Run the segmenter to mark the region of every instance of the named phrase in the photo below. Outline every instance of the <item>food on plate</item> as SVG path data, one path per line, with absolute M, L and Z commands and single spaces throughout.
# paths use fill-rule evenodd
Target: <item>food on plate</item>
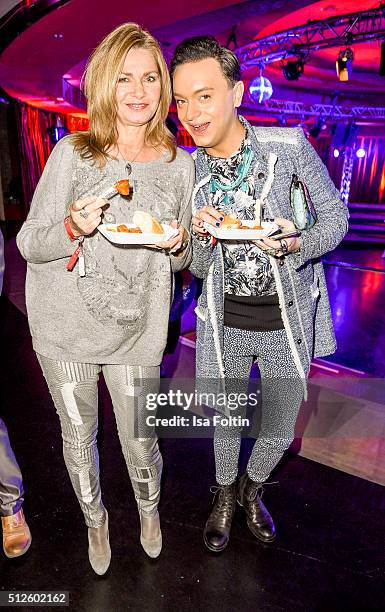
M 261 230 L 264 228 L 260 225 L 243 225 L 243 223 L 239 229 L 250 230 Z
M 106 227 L 107 231 L 114 232 L 118 232 L 131 233 L 142 233 L 142 231 L 137 227 L 129 227 L 125 224 L 120 224 L 115 227 L 109 226 Z
M 133 218 L 133 223 L 144 233 L 160 234 L 164 234 L 164 230 L 161 224 L 153 217 L 150 214 L 143 211 L 135 211 Z
M 224 220 L 221 224 L 220 229 L 230 230 L 231 229 L 254 230 L 259 230 L 263 229 L 262 226 L 256 223 L 255 225 L 249 224 L 243 224 L 242 220 L 238 219 L 235 214 L 224 215 Z
M 234 214 L 230 214 L 228 215 L 224 215 L 224 219 L 220 227 L 222 229 L 239 229 L 241 226 L 241 221 Z
M 117 232 L 136 233 L 142 233 L 141 229 L 137 227 L 132 227 L 130 228 L 126 226 L 128 225 L 122 224 L 121 224 L 117 226 L 116 230 Z
M 134 233 L 165 234 L 164 230 L 161 224 L 153 217 L 150 214 L 143 211 L 135 211 L 133 218 L 133 223 L 134 227 L 130 227 L 123 223 L 116 226 L 107 226 L 107 231 L 114 232 Z

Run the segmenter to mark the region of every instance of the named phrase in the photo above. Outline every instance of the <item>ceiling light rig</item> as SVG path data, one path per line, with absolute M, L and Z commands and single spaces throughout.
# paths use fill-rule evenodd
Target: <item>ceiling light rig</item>
M 283 57 L 280 63 L 284 76 L 287 80 L 292 81 L 298 80 L 304 72 L 305 63 L 309 55 L 309 50 L 304 46 L 296 42 L 292 46 L 293 54 Z
M 340 81 L 345 82 L 351 78 L 353 70 L 353 64 L 354 54 L 351 48 L 347 47 L 346 49 L 340 51 L 336 60 L 336 71 Z
M 280 62 L 284 77 L 290 81 L 297 81 L 304 72 L 304 67 L 311 53 L 328 48 L 339 47 L 344 40 L 345 49 L 341 49 L 336 60 L 336 70 L 340 81 L 347 81 L 352 77 L 354 55 L 350 45 L 366 41 L 382 40 L 379 74 L 385 76 L 385 43 L 384 39 L 385 23 L 385 2 L 381 2 L 378 8 L 341 15 L 335 15 L 323 20 L 310 21 L 303 25 L 272 34 L 242 46 L 235 50 L 240 61 L 242 70 L 248 69 L 259 64 L 262 60 L 265 65 L 276 62 Z
M 243 70 L 259 64 L 261 60 L 266 64 L 299 56 L 298 50 L 306 49 L 307 53 L 333 47 L 340 46 L 341 40 L 345 40 L 345 46 L 349 47 L 354 37 L 354 44 L 368 40 L 383 40 L 385 25 L 385 3 L 382 3 L 379 8 L 343 15 L 336 15 L 323 20 L 319 20 L 279 32 L 270 35 L 238 48 L 236 52 Z
M 282 113 L 296 120 L 300 119 L 302 124 L 309 118 L 315 119 L 322 115 L 328 123 L 333 116 L 335 122 L 352 121 L 354 120 L 360 123 L 367 122 L 383 126 L 385 118 L 385 107 L 361 106 L 347 106 L 319 103 L 314 103 L 310 104 L 301 102 L 270 98 L 260 110 L 270 116 L 274 115 L 277 116 Z M 253 109 L 252 105 L 246 102 L 242 105 L 248 109 Z
M 299 56 L 297 60 L 287 60 L 286 62 L 282 61 L 281 65 L 283 72 L 285 78 L 290 81 L 298 80 L 303 73 L 305 64 L 303 57 Z

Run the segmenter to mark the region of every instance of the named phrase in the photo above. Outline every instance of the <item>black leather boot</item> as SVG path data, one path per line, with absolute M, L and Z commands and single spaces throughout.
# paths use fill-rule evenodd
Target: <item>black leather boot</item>
M 251 480 L 246 472 L 241 478 L 239 482 L 237 499 L 240 506 L 244 507 L 246 514 L 247 524 L 253 535 L 263 542 L 272 542 L 276 536 L 275 526 L 272 518 L 264 504 L 261 498 L 264 490 L 262 485 Z
M 205 543 L 208 549 L 214 552 L 222 552 L 226 547 L 229 540 L 231 527 L 236 505 L 236 481 L 230 485 L 226 485 L 218 486 L 215 492 L 215 496 L 213 502 L 214 506 L 205 526 L 203 535 Z

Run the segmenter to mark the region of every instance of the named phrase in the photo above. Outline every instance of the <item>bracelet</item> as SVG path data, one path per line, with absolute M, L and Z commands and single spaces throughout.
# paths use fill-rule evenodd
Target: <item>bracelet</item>
M 179 250 L 181 252 L 182 252 L 186 250 L 189 244 L 190 240 L 188 237 L 186 240 L 184 240 Z
M 188 238 L 184 240 L 180 248 L 176 252 L 172 253 L 171 254 L 177 257 L 178 257 L 181 255 L 182 255 L 189 245 L 190 239 Z
M 202 244 L 204 245 L 208 245 L 210 242 L 212 237 L 209 233 L 207 236 L 202 236 L 193 231 L 192 232 L 192 236 Z
M 72 242 L 73 241 L 77 239 L 77 238 L 74 234 L 71 227 L 70 222 L 70 217 L 68 216 L 64 218 L 64 224 L 66 231 L 68 235 Z

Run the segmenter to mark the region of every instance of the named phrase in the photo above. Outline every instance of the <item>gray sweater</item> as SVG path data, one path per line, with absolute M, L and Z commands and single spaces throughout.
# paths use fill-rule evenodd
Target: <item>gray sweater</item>
M 121 364 L 154 366 L 160 364 L 166 342 L 169 312 L 172 298 L 172 272 L 186 267 L 191 259 L 190 247 L 180 258 L 146 247 L 113 245 L 97 231 L 84 239 L 85 277 L 79 277 L 77 264 L 72 272 L 66 270 L 66 264 L 78 244 L 69 240 L 63 221 L 68 214 L 71 202 L 89 195 L 99 195 L 118 180 L 127 178 L 124 161 L 109 159 L 103 169 L 81 158 L 74 150 L 70 137 L 66 137 L 56 145 L 47 163 L 32 200 L 30 212 L 17 237 L 18 248 L 28 263 L 26 286 L 26 297 L 29 323 L 35 351 L 51 359 L 95 363 Z M 176 160 L 168 164 L 166 153 L 161 159 L 144 163 L 133 163 L 130 181 L 134 187 L 133 198 L 129 201 L 115 195 L 106 211 L 106 221 L 110 223 L 132 222 L 133 212 L 138 209 L 146 210 L 165 223 L 177 218 L 188 229 L 191 217 L 191 195 L 194 183 L 194 162 L 185 151 L 178 149 Z

